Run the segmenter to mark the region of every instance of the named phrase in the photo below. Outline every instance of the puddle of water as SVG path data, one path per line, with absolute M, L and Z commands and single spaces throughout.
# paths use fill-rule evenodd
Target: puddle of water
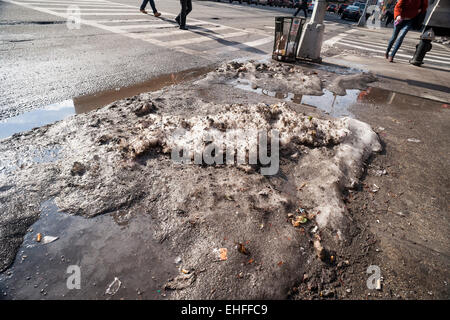
M 323 90 L 324 94 L 320 96 L 306 95 L 301 95 L 290 93 L 275 92 L 260 88 L 252 89 L 250 82 L 243 80 L 233 80 L 230 84 L 237 88 L 259 94 L 277 98 L 284 101 L 297 103 L 315 107 L 334 117 L 341 117 L 345 116 L 354 117 L 355 115 L 350 111 L 353 106 L 364 103 L 380 105 L 394 106 L 399 109 L 421 109 L 429 111 L 442 109 L 442 103 L 414 96 L 374 87 L 370 87 L 365 90 L 350 89 L 346 90 L 346 95 L 339 96 L 325 89 Z
M 368 89 L 360 93 L 358 101 L 365 103 L 368 103 L 380 105 L 394 106 L 399 109 L 408 109 L 406 110 L 418 109 L 426 111 L 432 111 L 441 110 L 443 103 L 438 101 L 422 98 L 416 96 L 395 92 L 388 90 L 380 88 L 373 87 L 369 87 Z
M 318 108 L 331 115 L 336 117 L 347 116 L 352 116 L 352 114 L 349 110 L 349 107 L 357 101 L 361 90 L 347 90 L 347 94 L 344 96 L 338 96 L 325 89 L 323 96 L 303 95 L 288 93 L 284 93 L 271 91 L 260 88 L 252 89 L 251 84 L 239 80 L 240 82 L 235 81 L 231 84 L 237 88 L 244 90 L 249 91 L 263 95 L 274 97 L 284 101 L 312 106 Z
M 40 126 L 58 121 L 74 114 L 75 114 L 74 105 L 72 100 L 67 100 L 53 104 L 41 109 L 31 111 L 5 120 L 0 122 L 0 139 L 8 137 L 15 133 L 27 131 Z
M 16 133 L 24 132 L 34 128 L 53 123 L 57 121 L 62 120 L 72 115 L 84 113 L 95 110 L 115 101 L 140 94 L 140 93 L 156 91 L 168 86 L 180 83 L 194 79 L 211 71 L 215 68 L 209 65 L 208 67 L 199 68 L 186 70 L 181 72 L 163 75 L 157 77 L 141 83 L 126 87 L 103 91 L 95 94 L 82 96 L 77 97 L 71 100 L 67 100 L 57 103 L 10 118 L 0 122 L 0 139 L 6 138 Z
M 152 238 L 153 234 L 151 216 L 144 214 L 137 214 L 126 223 L 117 224 L 114 215 L 108 214 L 88 219 L 59 212 L 57 207 L 52 200 L 42 203 L 39 220 L 31 226 L 30 231 L 26 234 L 12 266 L 0 275 L 0 299 L 106 299 L 105 290 L 117 276 L 123 284 L 113 299 L 125 298 L 130 299 L 163 299 L 161 288 L 166 281 L 178 274 L 175 258 L 167 249 L 166 245 L 158 242 Z M 71 265 L 80 266 L 81 276 L 81 289 L 67 289 L 67 280 L 69 276 L 66 269 Z M 56 241 L 46 244 L 35 241 L 38 234 L 59 237 Z
M 140 93 L 156 91 L 168 86 L 180 83 L 194 79 L 215 69 L 213 68 L 215 67 L 210 66 L 201 68 L 191 69 L 176 73 L 162 75 L 141 83 L 126 87 L 109 90 L 90 95 L 81 96 L 73 99 L 76 114 L 85 113 L 97 109 L 115 101 L 140 94 Z
M 322 110 L 333 116 L 337 117 L 350 116 L 354 115 L 349 111 L 349 107 L 357 102 L 361 90 L 347 90 L 347 94 L 344 96 L 338 96 L 329 91 L 325 89 L 324 91 L 324 95 L 320 96 L 303 96 L 301 100 L 302 104 L 313 106 Z

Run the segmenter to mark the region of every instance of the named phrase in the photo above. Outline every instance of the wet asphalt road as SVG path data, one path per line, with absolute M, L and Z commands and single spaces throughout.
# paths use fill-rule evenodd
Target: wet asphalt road
M 207 66 L 240 57 L 265 55 L 271 52 L 274 16 L 293 14 L 294 9 L 280 8 L 223 2 L 193 1 L 194 9 L 187 22 L 191 29 L 184 32 L 177 29 L 172 19 L 179 10 L 179 0 L 156 1 L 163 20 L 157 19 L 152 15 L 143 15 L 138 12 L 139 0 L 92 1 L 67 1 L 5 0 L 0 2 L 0 79 L 0 121 L 34 109 L 81 96 L 140 83 L 154 77 Z M 69 4 L 80 6 L 83 21 L 79 29 L 68 29 L 64 15 Z M 343 22 L 329 13 L 326 20 L 335 21 L 334 27 L 326 31 L 325 40 L 347 30 L 352 21 Z M 144 28 L 148 21 L 165 25 L 160 28 Z

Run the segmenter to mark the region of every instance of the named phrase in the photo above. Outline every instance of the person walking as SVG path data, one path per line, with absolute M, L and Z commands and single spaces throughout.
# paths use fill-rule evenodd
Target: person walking
M 143 14 L 148 14 L 148 13 L 145 9 L 146 6 L 149 1 L 151 6 L 151 7 L 153 11 L 155 17 L 157 17 L 161 16 L 161 13 L 158 12 L 156 8 L 154 0 L 143 0 L 143 1 L 140 8 L 140 12 L 145 13 Z
M 390 23 L 394 21 L 394 8 L 396 4 L 396 0 L 386 0 L 384 5 L 383 8 L 383 14 L 385 21 L 385 27 L 387 27 Z
M 307 12 L 308 4 L 307 2 L 309 1 L 305 0 L 297 0 L 296 3 L 297 10 L 296 11 L 294 14 L 294 16 L 298 16 L 296 15 L 299 14 L 300 10 L 303 10 L 305 18 L 307 18 Z M 301 1 L 301 3 L 299 2 Z
M 180 0 L 181 7 L 181 11 L 179 15 L 175 18 L 176 21 L 179 25 L 181 30 L 187 30 L 186 23 L 186 17 L 192 10 L 192 0 Z
M 428 0 L 398 0 L 398 1 L 394 9 L 394 28 L 392 36 L 389 41 L 385 55 L 386 59 L 390 62 L 392 62 L 404 39 L 409 30 L 413 27 L 414 19 L 418 18 L 420 14 L 426 12 L 428 5 Z M 392 46 L 393 48 L 391 53 Z

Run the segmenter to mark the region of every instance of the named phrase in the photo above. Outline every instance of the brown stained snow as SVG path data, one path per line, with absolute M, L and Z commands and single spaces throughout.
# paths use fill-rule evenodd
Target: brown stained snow
M 258 105 L 223 105 L 223 111 L 213 115 L 203 116 L 194 116 L 190 118 L 160 115 L 149 115 L 140 127 L 146 126 L 136 137 L 132 137 L 128 145 L 122 145 L 124 149 L 128 150 L 134 159 L 152 148 L 161 148 L 164 153 L 170 153 L 172 149 L 186 146 L 193 146 L 192 154 L 202 152 L 205 147 L 204 137 L 208 135 L 212 137 L 214 141 L 220 145 L 220 149 L 225 152 L 225 145 L 234 141 L 228 141 L 225 132 L 232 132 L 236 130 L 245 134 L 255 130 L 262 130 L 268 133 L 272 130 L 277 130 L 280 134 L 280 148 L 296 150 L 296 145 L 308 145 L 314 147 L 333 145 L 340 143 L 349 133 L 343 120 L 323 120 L 307 116 L 301 116 L 284 104 L 269 105 L 262 104 Z M 245 136 L 237 136 L 238 143 L 236 147 L 245 149 L 247 154 L 253 149 L 255 141 L 249 139 Z M 187 129 L 185 135 L 181 136 L 174 135 L 177 129 Z
M 253 88 L 261 88 L 265 90 L 276 92 L 289 92 L 298 95 L 323 95 L 322 82 L 318 75 L 314 72 L 306 72 L 299 67 L 291 65 L 287 65 L 279 63 L 267 63 L 251 61 L 246 63 L 235 62 L 227 63 L 218 68 L 215 73 L 211 73 L 204 79 L 199 82 L 201 84 L 206 84 L 213 82 L 225 83 L 231 80 L 236 80 L 249 82 Z
M 359 179 L 366 159 L 380 148 L 377 136 L 368 125 L 353 119 L 324 119 L 299 113 L 286 104 L 228 103 L 209 103 L 192 93 L 203 89 L 208 79 L 190 85 L 190 92 L 182 85 L 149 95 L 145 94 L 115 103 L 93 112 L 68 118 L 55 124 L 4 140 L 0 147 L 0 167 L 27 157 L 34 148 L 58 148 L 58 157 L 46 162 L 25 164 L 11 171 L 0 171 L 1 193 L 0 255 L 2 259 L 1 270 L 10 264 L 26 229 L 37 217 L 42 202 L 53 198 L 61 211 L 91 217 L 104 213 L 127 211 L 127 220 L 140 213 L 152 216 L 155 231 L 147 237 L 169 242 L 175 253 L 182 257 L 185 270 L 206 269 L 192 278 L 183 289 L 174 291 L 173 298 L 262 298 L 284 298 L 287 288 L 301 277 L 309 261 L 316 258 L 308 234 L 293 227 L 286 216 L 301 207 L 306 209 L 313 219 L 305 224 L 307 228 L 316 226 L 342 238 L 346 237 L 346 212 L 341 199 L 343 190 L 352 187 Z M 257 170 L 245 170 L 235 165 L 176 164 L 171 159 L 171 151 L 174 147 L 187 144 L 194 146 L 193 152 L 206 146 L 199 138 L 206 133 L 219 136 L 228 130 L 242 130 L 246 129 L 276 130 L 280 132 L 280 170 L 276 176 L 263 176 Z M 218 248 L 227 248 L 227 261 L 215 262 L 214 250 Z M 251 254 L 245 255 L 235 249 L 236 243 L 243 243 Z M 173 132 L 178 129 L 186 130 L 183 138 L 174 139 Z M 251 140 L 240 140 L 242 148 L 249 152 Z M 218 288 L 212 297 L 204 288 Z M 299 246 L 305 249 L 305 254 L 299 253 Z M 295 77 L 303 73 L 295 71 Z

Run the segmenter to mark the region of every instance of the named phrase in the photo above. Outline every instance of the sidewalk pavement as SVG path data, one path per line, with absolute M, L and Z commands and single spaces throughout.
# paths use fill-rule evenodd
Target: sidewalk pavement
M 409 64 L 406 59 L 394 59 L 394 63 L 388 63 L 379 51 L 387 42 L 391 35 L 392 29 L 380 29 L 354 28 L 357 30 L 352 32 L 351 37 L 359 36 L 368 37 L 375 45 L 379 46 L 378 50 L 373 50 L 371 46 L 367 45 L 368 55 L 364 50 L 343 50 L 338 55 L 334 55 L 330 57 L 323 57 L 323 65 L 332 67 L 335 66 L 342 66 L 354 68 L 373 73 L 381 79 L 377 84 L 379 87 L 401 93 L 408 94 L 445 103 L 450 103 L 450 69 L 443 65 L 435 64 L 427 61 L 427 55 L 425 58 L 425 63 L 420 67 Z M 402 48 L 407 54 L 411 54 L 411 47 L 414 47 L 419 41 L 419 33 L 413 31 L 408 34 L 403 43 Z M 441 44 L 433 43 L 433 49 L 427 54 L 431 55 L 438 50 L 445 52 L 447 49 L 449 53 L 448 60 L 450 57 L 450 50 Z M 339 40 L 332 46 L 340 46 Z M 372 52 L 377 51 L 376 55 Z

